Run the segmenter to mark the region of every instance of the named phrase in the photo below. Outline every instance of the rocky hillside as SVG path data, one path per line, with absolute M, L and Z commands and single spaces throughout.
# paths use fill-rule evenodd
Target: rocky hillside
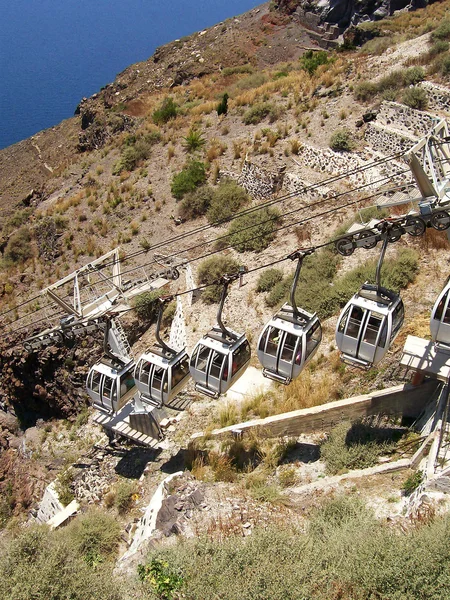
M 158 49 L 147 61 L 129 67 L 104 89 L 81 101 L 73 118 L 0 152 L 0 327 L 0 442 L 3 449 L 0 482 L 6 500 L 0 507 L 0 520 L 5 522 L 35 506 L 45 485 L 68 464 L 76 463 L 76 484 L 65 483 L 85 506 L 93 498 L 107 510 L 119 510 L 121 526 L 131 532 L 131 523 L 166 474 L 188 465 L 202 484 L 202 498 L 214 498 L 215 526 L 189 526 L 191 531 L 228 535 L 223 511 L 252 514 L 229 529 L 240 533 L 272 518 L 273 509 L 258 509 L 268 495 L 249 501 L 247 491 L 268 482 L 277 491 L 283 479 L 320 478 L 324 467 L 304 467 L 305 456 L 290 455 L 296 471 L 281 476 L 279 450 L 268 448 L 249 459 L 249 469 L 263 464 L 264 477 L 235 469 L 219 449 L 193 456 L 187 446 L 192 433 L 209 427 L 313 405 L 391 385 L 404 380 L 397 363 L 407 332 L 426 336 L 428 313 L 447 273 L 450 256 L 446 233 L 431 231 L 421 239 L 403 239 L 389 250 L 389 272 L 397 277 L 407 309 L 406 327 L 382 367 L 363 373 L 342 365 L 332 337 L 341 301 L 353 293 L 361 277 L 370 277 L 378 254 L 376 249 L 341 260 L 330 252 L 316 253 L 303 288 L 306 308 L 319 311 L 325 325 L 322 351 L 296 384 L 238 407 L 199 398 L 167 435 L 167 446 L 159 456 L 146 454 L 147 479 L 139 453 L 126 448 L 112 449 L 87 417 L 84 378 L 88 368 L 101 352 L 100 340 L 94 337 L 73 348 L 50 347 L 34 356 L 15 344 L 47 322 L 37 295 L 43 287 L 119 245 L 126 270 L 145 265 L 149 273 L 158 271 L 162 254 L 190 262 L 195 284 L 202 282 L 202 255 L 221 250 L 220 238 L 233 231 L 225 220 L 241 209 L 273 199 L 272 228 L 262 231 L 260 245 L 238 235 L 221 254 L 233 266 L 263 267 L 300 247 L 323 244 L 343 225 L 349 225 L 379 198 L 389 199 L 392 182 L 407 190 L 412 180 L 403 162 L 391 160 L 365 170 L 367 165 L 408 148 L 426 134 L 435 119 L 450 115 L 449 1 L 377 21 L 380 9 L 389 14 L 403 6 L 379 4 L 357 14 L 353 3 L 332 5 L 345 13 L 345 23 L 321 2 L 321 16 L 313 3 L 279 2 L 268 4 Z M 286 295 L 293 265 L 282 262 L 261 289 L 260 271 L 247 276 L 243 287 L 232 286 L 226 319 L 255 343 L 262 326 Z M 215 319 L 216 306 L 205 293 L 192 305 L 183 297 L 189 349 Z M 152 329 L 146 330 L 134 314 L 122 319 L 137 356 L 152 340 Z M 115 502 L 121 478 L 131 474 L 144 479 L 125 498 L 133 498 L 133 517 L 123 516 Z M 201 524 L 210 503 L 192 508 L 182 503 L 183 485 L 191 492 L 190 480 L 176 489 L 183 524 L 194 514 Z M 400 478 L 381 478 L 385 496 L 382 510 L 389 514 L 388 494 L 399 496 Z M 242 502 L 219 498 L 226 487 L 214 487 L 215 478 L 234 485 L 233 494 L 242 494 Z M 309 499 L 305 491 L 285 510 L 291 519 Z M 89 447 L 100 440 L 101 457 L 83 461 Z M 348 38 L 339 37 L 347 24 L 366 20 Z M 184 272 L 169 290 L 182 292 L 188 284 Z M 24 486 L 26 472 L 35 473 L 32 487 Z M 377 504 L 377 489 L 370 488 L 371 503 Z M 368 40 L 362 48 L 350 48 L 360 39 Z M 384 214 L 402 214 L 405 205 Z M 97 476 L 102 484 L 91 490 Z

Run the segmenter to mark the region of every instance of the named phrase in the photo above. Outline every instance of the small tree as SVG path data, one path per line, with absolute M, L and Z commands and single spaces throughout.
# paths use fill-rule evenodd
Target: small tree
M 222 98 L 217 107 L 217 111 L 218 115 L 219 116 L 223 114 L 226 115 L 228 110 L 228 99 L 229 97 L 226 91 L 222 97 Z
M 428 104 L 428 99 L 426 91 L 422 88 L 418 87 L 411 87 L 406 90 L 404 94 L 402 99 L 403 103 L 411 108 L 419 110 L 425 110 Z
M 201 285 L 210 284 L 218 280 L 226 274 L 234 274 L 238 272 L 240 265 L 235 259 L 225 256 L 214 256 L 203 261 L 200 265 L 198 271 L 198 280 Z M 222 289 L 222 285 L 212 285 L 202 290 L 202 296 L 205 301 L 209 303 L 218 302 L 220 298 Z

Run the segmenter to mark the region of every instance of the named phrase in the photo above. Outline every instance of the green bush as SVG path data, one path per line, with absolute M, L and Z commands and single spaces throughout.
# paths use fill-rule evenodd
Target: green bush
M 68 534 L 78 555 L 82 556 L 89 565 L 93 566 L 100 563 L 109 558 L 113 558 L 117 552 L 120 540 L 121 528 L 116 519 L 98 510 L 90 510 L 90 511 L 78 517 L 69 525 L 66 533 Z
M 389 452 L 393 449 L 395 436 L 392 429 L 373 427 L 360 422 L 352 425 L 348 422 L 344 422 L 335 427 L 331 432 L 328 438 L 321 446 L 321 458 L 325 461 L 327 474 L 335 474 L 342 473 L 348 470 L 370 467 L 376 465 L 380 456 Z M 398 430 L 397 440 L 401 435 L 403 430 Z
M 36 526 L 21 528 L 10 538 L 4 537 L 0 557 L 0 566 L 2 574 L 0 581 L 0 595 L 3 600 L 123 600 L 129 596 L 123 585 L 124 578 L 119 579 L 113 575 L 113 561 L 102 562 L 101 568 L 97 568 L 80 548 L 80 535 L 73 536 L 76 520 L 63 530 L 51 531 L 43 526 Z M 95 536 L 97 548 L 106 533 L 97 529 Z M 133 584 L 129 582 L 127 586 L 131 595 Z M 108 531 L 111 531 L 111 522 L 108 521 Z
M 230 257 L 224 256 L 214 256 L 204 260 L 200 265 L 198 271 L 198 281 L 200 285 L 209 284 L 219 280 L 226 274 L 230 275 L 238 272 L 240 265 L 237 261 Z M 218 302 L 221 296 L 222 289 L 223 285 L 212 285 L 202 290 L 202 297 L 206 302 L 211 303 Z
M 354 94 L 355 99 L 361 101 L 367 101 L 372 99 L 378 93 L 378 89 L 376 84 L 369 81 L 363 81 L 355 87 Z
M 60 473 L 57 478 L 55 482 L 55 489 L 59 499 L 63 506 L 67 506 L 74 499 L 74 495 L 72 486 L 73 480 L 73 473 L 70 469 L 66 469 L 66 470 Z
M 229 97 L 227 93 L 224 93 L 221 100 L 217 106 L 217 110 L 218 116 L 222 115 L 222 114 L 226 115 L 228 111 L 228 99 Z
M 192 160 L 183 167 L 182 171 L 174 175 L 171 184 L 171 191 L 174 197 L 179 201 L 186 194 L 193 191 L 206 181 L 206 171 L 204 162 Z
M 186 152 L 193 152 L 203 147 L 206 142 L 202 134 L 199 130 L 195 128 L 191 128 L 187 136 L 183 138 L 183 146 Z
M 118 162 L 114 165 L 113 172 L 114 175 L 118 175 L 123 171 L 131 171 L 135 169 L 140 162 L 149 158 L 153 146 L 161 140 L 161 134 L 156 131 L 147 134 L 138 136 L 134 135 L 127 136 L 122 147 L 121 157 Z
M 431 47 L 429 51 L 429 55 L 432 56 L 436 56 L 443 53 L 448 51 L 450 46 L 449 42 L 444 40 L 437 40 Z
M 164 124 L 173 119 L 177 116 L 178 108 L 174 101 L 171 97 L 166 97 L 163 101 L 159 108 L 153 112 L 152 118 L 155 124 Z
M 193 191 L 187 194 L 180 203 L 178 210 L 178 213 L 180 217 L 187 220 L 196 218 L 206 214 L 211 204 L 213 196 L 213 189 L 207 185 L 203 185 Z
M 430 36 L 432 41 L 445 40 L 450 40 L 450 20 L 446 19 L 446 20 L 442 21 L 438 27 L 432 32 Z
M 439 69 L 442 75 L 446 77 L 450 76 L 450 55 L 445 55 L 439 63 Z
M 142 582 L 151 586 L 159 597 L 164 600 L 171 600 L 176 593 L 179 598 L 178 592 L 181 587 L 183 580 L 179 573 L 174 572 L 170 565 L 167 562 L 154 558 L 147 565 L 138 564 L 138 574 L 139 578 Z
M 232 180 L 225 180 L 214 190 L 210 205 L 207 214 L 208 221 L 213 224 L 218 222 L 225 221 L 235 214 L 242 207 L 249 202 L 249 196 L 242 187 Z
M 415 85 L 425 79 L 425 72 L 423 68 L 419 66 L 415 66 L 407 69 L 403 72 L 404 82 L 405 86 Z
M 407 89 L 404 93 L 402 98 L 402 102 L 411 108 L 419 110 L 426 110 L 428 103 L 428 97 L 426 92 L 423 88 L 417 87 L 412 87 Z
M 31 244 L 31 232 L 27 226 L 23 226 L 10 236 L 4 252 L 4 258 L 6 265 L 22 264 L 33 256 L 33 252 Z
M 159 290 L 153 290 L 137 295 L 133 300 L 133 306 L 139 319 L 151 323 L 155 319 L 158 312 L 159 306 L 158 298 L 160 297 L 162 292 Z
M 289 521 L 283 525 L 278 521 L 268 527 L 254 528 L 252 535 L 243 537 L 240 531 L 238 535 L 210 537 L 183 541 L 168 548 L 151 548 L 146 564 L 156 559 L 170 566 L 170 573 L 179 574 L 183 581 L 175 594 L 190 600 L 260 600 L 267 599 L 300 600 L 403 600 L 410 599 L 439 600 L 450 596 L 450 547 L 449 540 L 450 516 L 446 515 L 404 530 L 375 517 L 362 501 L 348 496 L 332 498 L 314 510 L 309 528 L 298 528 Z M 150 598 L 159 597 L 155 592 Z
M 416 471 L 407 477 L 402 486 L 403 491 L 406 496 L 410 496 L 419 486 L 423 480 L 423 471 Z
M 136 487 L 134 482 L 126 481 L 121 481 L 118 485 L 115 491 L 115 497 L 114 504 L 119 513 L 120 514 L 124 514 L 131 508 L 133 500 L 132 499 L 133 494 L 135 493 Z
M 253 124 L 258 124 L 268 116 L 271 123 L 278 119 L 280 115 L 280 109 L 275 105 L 271 103 L 266 102 L 264 103 L 256 104 L 247 110 L 244 115 L 243 120 L 244 124 L 248 125 Z
M 272 290 L 275 285 L 283 279 L 283 274 L 281 270 L 274 268 L 270 268 L 263 271 L 258 278 L 256 290 L 258 292 L 267 292 Z
M 228 230 L 227 237 L 225 241 L 239 252 L 252 251 L 259 252 L 267 248 L 275 236 L 276 225 L 281 221 L 280 212 L 276 209 L 268 207 L 239 217 L 232 222 Z
M 301 68 L 309 73 L 309 75 L 313 75 L 316 70 L 317 70 L 318 66 L 329 63 L 328 52 L 321 50 L 318 51 L 308 50 L 300 59 Z
M 12 216 L 7 220 L 2 230 L 5 235 L 19 228 L 29 222 L 29 220 L 34 210 L 30 208 L 25 208 L 16 210 Z
M 265 83 L 266 83 L 268 79 L 266 74 L 262 72 L 255 72 L 245 77 L 240 79 L 235 85 L 236 89 L 239 91 L 250 90 L 259 87 Z
M 351 136 L 351 132 L 345 129 L 341 129 L 334 132 L 330 139 L 329 145 L 331 149 L 335 151 L 348 152 L 354 148 L 354 144 Z

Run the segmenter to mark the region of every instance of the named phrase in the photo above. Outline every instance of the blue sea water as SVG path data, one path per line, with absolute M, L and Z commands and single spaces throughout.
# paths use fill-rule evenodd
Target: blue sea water
M 262 0 L 120 0 L 0 0 L 0 149 L 26 138 L 43 129 L 50 127 L 71 116 L 83 96 L 89 96 L 114 79 L 117 74 L 131 64 L 147 59 L 158 46 L 215 24 L 227 18 L 241 14 L 260 4 Z

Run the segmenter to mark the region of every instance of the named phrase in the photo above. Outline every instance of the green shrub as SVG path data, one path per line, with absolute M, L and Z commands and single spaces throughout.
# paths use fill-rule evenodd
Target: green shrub
M 232 222 L 228 230 L 227 237 L 225 241 L 239 252 L 252 251 L 259 252 L 267 248 L 275 236 L 276 225 L 281 221 L 280 212 L 276 209 L 268 207 L 239 217 Z
M 268 79 L 266 74 L 260 71 L 251 74 L 239 80 L 235 85 L 236 89 L 241 91 L 253 89 L 259 87 L 265 83 L 266 83 Z
M 354 144 L 349 130 L 343 129 L 342 130 L 338 130 L 333 133 L 330 139 L 329 145 L 331 149 L 335 151 L 348 152 L 354 148 Z
M 279 118 L 281 110 L 275 105 L 271 103 L 266 102 L 264 103 L 256 104 L 247 110 L 244 115 L 243 120 L 244 124 L 248 125 L 253 124 L 258 124 L 268 116 L 271 123 L 275 121 Z
M 26 224 L 29 220 L 34 210 L 30 208 L 25 208 L 16 210 L 12 216 L 7 220 L 2 230 L 5 235 L 17 229 Z
M 116 493 L 115 497 L 114 504 L 119 514 L 124 514 L 131 508 L 133 500 L 132 496 L 135 493 L 136 487 L 134 482 L 126 481 L 121 481 L 118 485 L 115 491 Z
M 169 120 L 174 119 L 177 115 L 178 108 L 174 101 L 171 97 L 166 97 L 163 101 L 159 108 L 153 112 L 152 118 L 155 124 L 166 124 Z
M 148 584 L 153 588 L 159 598 L 166 600 L 171 600 L 175 593 L 177 598 L 180 597 L 178 593 L 181 587 L 183 580 L 179 573 L 175 572 L 167 562 L 154 558 L 147 565 L 138 564 L 138 574 L 139 578 L 143 583 Z
M 60 501 L 63 506 L 67 506 L 74 499 L 74 495 L 72 486 L 73 480 L 73 473 L 70 469 L 66 469 L 66 470 L 59 474 L 55 482 L 54 486 L 57 494 Z
M 436 56 L 443 53 L 448 51 L 450 46 L 449 42 L 444 40 L 436 40 L 429 50 L 429 54 L 431 57 Z
M 209 223 L 216 223 L 227 220 L 237 212 L 242 207 L 249 202 L 249 196 L 242 187 L 232 180 L 227 180 L 220 183 L 218 187 L 214 190 L 207 216 Z
M 351 424 L 344 422 L 335 427 L 331 432 L 328 438 L 321 446 L 321 458 L 325 461 L 327 474 L 337 474 L 353 469 L 368 468 L 378 463 L 378 457 L 391 451 L 395 442 L 389 439 L 392 430 L 368 426 L 362 423 Z
M 161 290 L 153 290 L 137 295 L 133 300 L 133 306 L 139 319 L 151 323 L 157 316 L 159 306 L 158 299 L 161 295 Z
M 4 252 L 4 260 L 7 265 L 21 264 L 33 256 L 33 252 L 31 244 L 31 233 L 28 227 L 24 225 L 10 236 Z
M 209 284 L 219 280 L 226 274 L 230 275 L 238 272 L 240 265 L 237 261 L 230 257 L 224 256 L 214 256 L 204 260 L 200 265 L 198 271 L 198 281 L 200 285 Z M 202 297 L 206 302 L 211 303 L 218 302 L 221 296 L 222 289 L 223 285 L 212 285 L 202 290 Z
M 227 93 L 224 93 L 221 100 L 217 106 L 217 110 L 218 116 L 223 115 L 221 114 L 226 115 L 228 110 L 228 99 L 229 97 Z
M 407 69 L 403 72 L 404 78 L 404 84 L 407 86 L 411 85 L 415 85 L 425 79 L 425 72 L 423 68 L 419 66 L 415 66 Z
M 195 190 L 187 194 L 180 203 L 178 210 L 178 213 L 180 217 L 187 220 L 196 218 L 206 214 L 211 204 L 213 196 L 213 189 L 207 185 L 203 185 Z
M 442 75 L 446 77 L 450 76 L 450 55 L 445 55 L 439 63 L 439 69 Z
M 438 27 L 432 32 L 430 37 L 432 41 L 443 40 L 450 40 L 450 20 L 446 19 L 446 20 L 442 21 Z
M 369 81 L 363 81 L 356 86 L 354 90 L 354 96 L 356 100 L 363 101 L 367 101 L 372 99 L 378 93 L 378 89 L 376 84 Z
M 66 532 L 69 536 L 77 553 L 84 558 L 89 565 L 93 566 L 100 563 L 109 558 L 113 558 L 118 549 L 121 532 L 121 528 L 116 519 L 98 510 L 90 510 L 90 511 L 78 517 L 70 523 Z
M 419 110 L 426 110 L 428 103 L 428 97 L 426 92 L 423 88 L 417 87 L 412 87 L 407 89 L 404 93 L 402 98 L 402 102 L 411 108 Z
M 283 279 L 283 274 L 281 270 L 274 268 L 270 268 L 263 271 L 258 278 L 256 290 L 258 292 L 267 292 L 271 290 L 275 285 Z
M 406 496 L 410 496 L 419 486 L 423 480 L 423 471 L 417 471 L 407 477 L 402 486 L 403 491 Z
M 187 136 L 183 138 L 183 146 L 186 152 L 193 152 L 203 147 L 206 142 L 202 134 L 199 130 L 195 128 L 191 128 Z
M 161 140 L 161 134 L 156 131 L 140 136 L 132 135 L 126 137 L 122 148 L 121 157 L 118 162 L 114 165 L 113 172 L 114 175 L 118 175 L 123 171 L 131 171 L 135 169 L 140 162 L 149 158 L 153 146 Z
M 300 59 L 301 68 L 309 73 L 309 75 L 313 75 L 319 65 L 327 64 L 330 62 L 326 51 L 320 50 L 318 51 L 308 50 Z
M 171 191 L 174 197 L 179 200 L 186 194 L 194 190 L 206 181 L 206 171 L 204 162 L 192 160 L 183 167 L 182 171 L 175 175 L 172 180 L 171 187 Z

